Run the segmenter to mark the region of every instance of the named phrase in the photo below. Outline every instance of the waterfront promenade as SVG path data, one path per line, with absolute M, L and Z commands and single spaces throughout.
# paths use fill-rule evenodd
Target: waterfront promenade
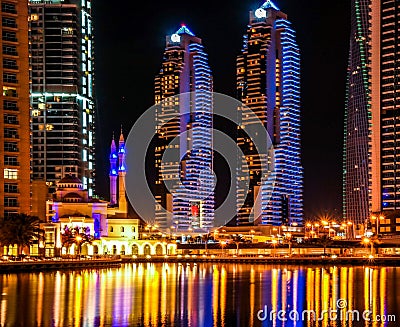
M 179 255 L 175 256 L 143 256 L 124 258 L 121 260 L 128 263 L 137 262 L 160 262 L 183 263 L 226 263 L 249 264 L 268 264 L 307 265 L 348 265 L 361 266 L 365 265 L 372 266 L 400 266 L 400 256 L 378 256 L 374 257 L 370 256 L 362 257 L 341 257 L 333 255 L 334 256 L 296 256 L 276 257 L 259 255 L 249 256 L 220 256 L 212 255 L 208 256 L 188 255 Z
M 146 256 L 125 256 L 121 258 L 71 259 L 51 259 L 39 261 L 34 261 L 0 262 L 0 273 L 31 272 L 35 272 L 55 270 L 75 270 L 88 269 L 119 268 L 124 263 L 170 263 L 193 264 L 207 263 L 224 264 L 249 264 L 282 265 L 297 265 L 318 266 L 322 265 L 351 266 L 400 266 L 400 256 L 355 257 L 321 256 L 295 256 L 275 257 L 259 255 L 245 256 L 228 256 L 206 255 L 184 255 L 162 256 Z

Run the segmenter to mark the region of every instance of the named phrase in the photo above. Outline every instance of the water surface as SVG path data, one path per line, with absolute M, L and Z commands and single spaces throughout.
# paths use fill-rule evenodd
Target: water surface
M 371 267 L 317 267 L 229 264 L 165 264 L 142 263 L 124 265 L 120 268 L 76 271 L 6 274 L 0 275 L 0 326 L 199 326 L 322 326 L 370 326 L 375 327 L 400 326 L 400 268 Z M 363 321 L 362 315 L 365 310 L 371 311 L 370 317 L 383 317 L 387 320 L 393 320 L 393 315 L 397 315 L 396 322 Z M 352 321 L 352 316 L 343 315 L 350 310 L 359 310 L 360 321 Z M 281 311 L 280 318 L 270 311 Z M 332 311 L 336 309 L 341 315 L 335 317 Z M 313 321 L 322 317 L 322 321 Z M 338 310 L 338 305 L 344 309 Z

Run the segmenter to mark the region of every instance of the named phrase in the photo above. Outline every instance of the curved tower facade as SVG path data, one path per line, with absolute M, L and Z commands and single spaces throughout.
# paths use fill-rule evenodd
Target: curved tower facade
M 352 27 L 348 82 L 344 163 L 344 216 L 359 226 L 360 231 L 364 230 L 379 235 L 392 235 L 400 233 L 400 81 L 400 67 L 399 63 L 400 53 L 400 7 L 397 0 L 383 0 L 379 1 L 365 0 L 352 0 Z
M 245 203 L 238 210 L 237 224 L 256 223 L 279 225 L 301 225 L 303 220 L 303 169 L 301 163 L 300 123 L 300 53 L 296 40 L 295 32 L 286 16 L 272 1 L 268 0 L 259 8 L 250 12 L 250 20 L 244 39 L 243 48 L 237 59 L 237 88 L 239 100 L 254 112 L 266 128 L 274 147 L 275 169 L 275 185 L 261 185 L 260 176 L 262 160 L 269 160 L 258 155 L 254 145 L 239 129 L 237 141 L 243 152 L 244 156 L 239 169 L 244 170 L 249 169 L 250 177 L 249 191 L 245 194 L 239 184 L 238 191 L 238 203 Z M 255 122 L 248 120 L 245 112 L 240 111 L 241 125 L 250 128 Z
M 344 140 L 344 181 L 343 192 L 344 190 L 343 202 L 344 218 L 358 224 L 364 223 L 369 218 L 369 157 L 370 153 L 369 144 L 369 125 L 371 117 L 370 94 L 370 75 L 368 65 L 368 59 L 370 55 L 368 23 L 370 17 L 369 0 L 353 0 L 351 4 L 351 25 L 350 46 L 347 79 L 347 91 L 345 123 Z
M 155 196 L 158 203 L 155 210 L 156 222 L 161 228 L 168 228 L 172 231 L 208 230 L 214 226 L 214 186 L 213 179 L 212 120 L 213 107 L 212 94 L 212 77 L 207 55 L 204 50 L 201 39 L 195 36 L 186 26 L 182 26 L 176 33 L 167 36 L 165 50 L 161 69 L 155 80 L 155 100 L 158 105 L 156 114 L 157 134 L 157 144 L 155 156 L 157 170 Z M 167 151 L 176 151 L 175 159 L 162 158 Z M 177 96 L 172 100 L 167 98 L 172 96 Z

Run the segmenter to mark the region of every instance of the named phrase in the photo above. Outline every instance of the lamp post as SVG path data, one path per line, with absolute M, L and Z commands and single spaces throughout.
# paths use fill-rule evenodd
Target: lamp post
M 274 257 L 276 257 L 276 247 L 278 243 L 278 242 L 275 238 L 273 241 L 272 239 L 272 244 L 274 249 L 273 256 Z
M 315 223 L 314 226 L 316 228 L 317 232 L 316 233 L 316 237 L 320 238 L 319 237 L 319 230 L 320 224 L 319 223 Z
M 289 256 L 293 255 L 292 254 L 291 247 L 292 249 L 292 242 L 291 244 L 292 235 L 291 233 L 287 233 L 286 232 L 285 237 L 288 241 L 289 247 Z
M 328 229 L 328 237 L 330 237 L 330 223 L 326 220 L 322 220 L 321 222 L 323 229 Z
M 175 232 L 177 236 L 178 231 L 178 227 L 179 221 L 175 220 L 177 221 L 174 221 L 175 225 Z
M 367 247 L 369 244 L 370 246 L 370 255 L 373 255 L 373 241 L 370 239 L 366 237 L 364 238 L 363 239 L 363 244 Z
M 313 225 L 311 223 L 307 223 L 306 226 L 307 229 L 306 229 L 308 233 L 308 238 L 312 238 L 309 236 L 312 236 L 313 233 L 311 233 L 313 230 Z

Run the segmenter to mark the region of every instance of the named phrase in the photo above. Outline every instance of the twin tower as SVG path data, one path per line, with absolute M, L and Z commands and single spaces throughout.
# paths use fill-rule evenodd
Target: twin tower
M 237 89 L 238 99 L 257 116 L 259 122 L 248 120 L 243 110 L 238 110 L 240 124 L 235 140 L 243 155 L 238 155 L 235 169 L 246 171 L 249 184 L 248 190 L 241 189 L 240 183 L 234 186 L 237 199 L 237 215 L 233 219 L 234 224 L 301 225 L 303 220 L 303 172 L 300 155 L 300 56 L 293 29 L 286 16 L 272 1 L 268 0 L 250 13 L 250 21 L 243 39 L 243 48 L 237 58 Z M 202 41 L 184 25 L 173 34 L 166 37 L 166 46 L 160 71 L 155 78 L 156 128 L 155 166 L 156 170 L 155 195 L 157 203 L 155 209 L 155 221 L 159 227 L 173 231 L 209 231 L 215 224 L 215 209 L 213 163 L 213 78 Z M 243 131 L 261 121 L 272 141 L 275 163 L 273 172 L 275 182 L 271 185 L 263 185 L 260 176 L 262 160 L 250 138 Z M 110 159 L 111 203 L 116 202 L 117 154 L 114 143 Z M 123 138 L 121 137 L 118 154 L 120 164 L 118 169 L 120 192 L 125 190 L 121 182 L 125 175 Z M 164 154 L 171 149 L 179 150 L 179 160 L 167 158 Z M 218 217 L 227 220 L 233 217 Z

